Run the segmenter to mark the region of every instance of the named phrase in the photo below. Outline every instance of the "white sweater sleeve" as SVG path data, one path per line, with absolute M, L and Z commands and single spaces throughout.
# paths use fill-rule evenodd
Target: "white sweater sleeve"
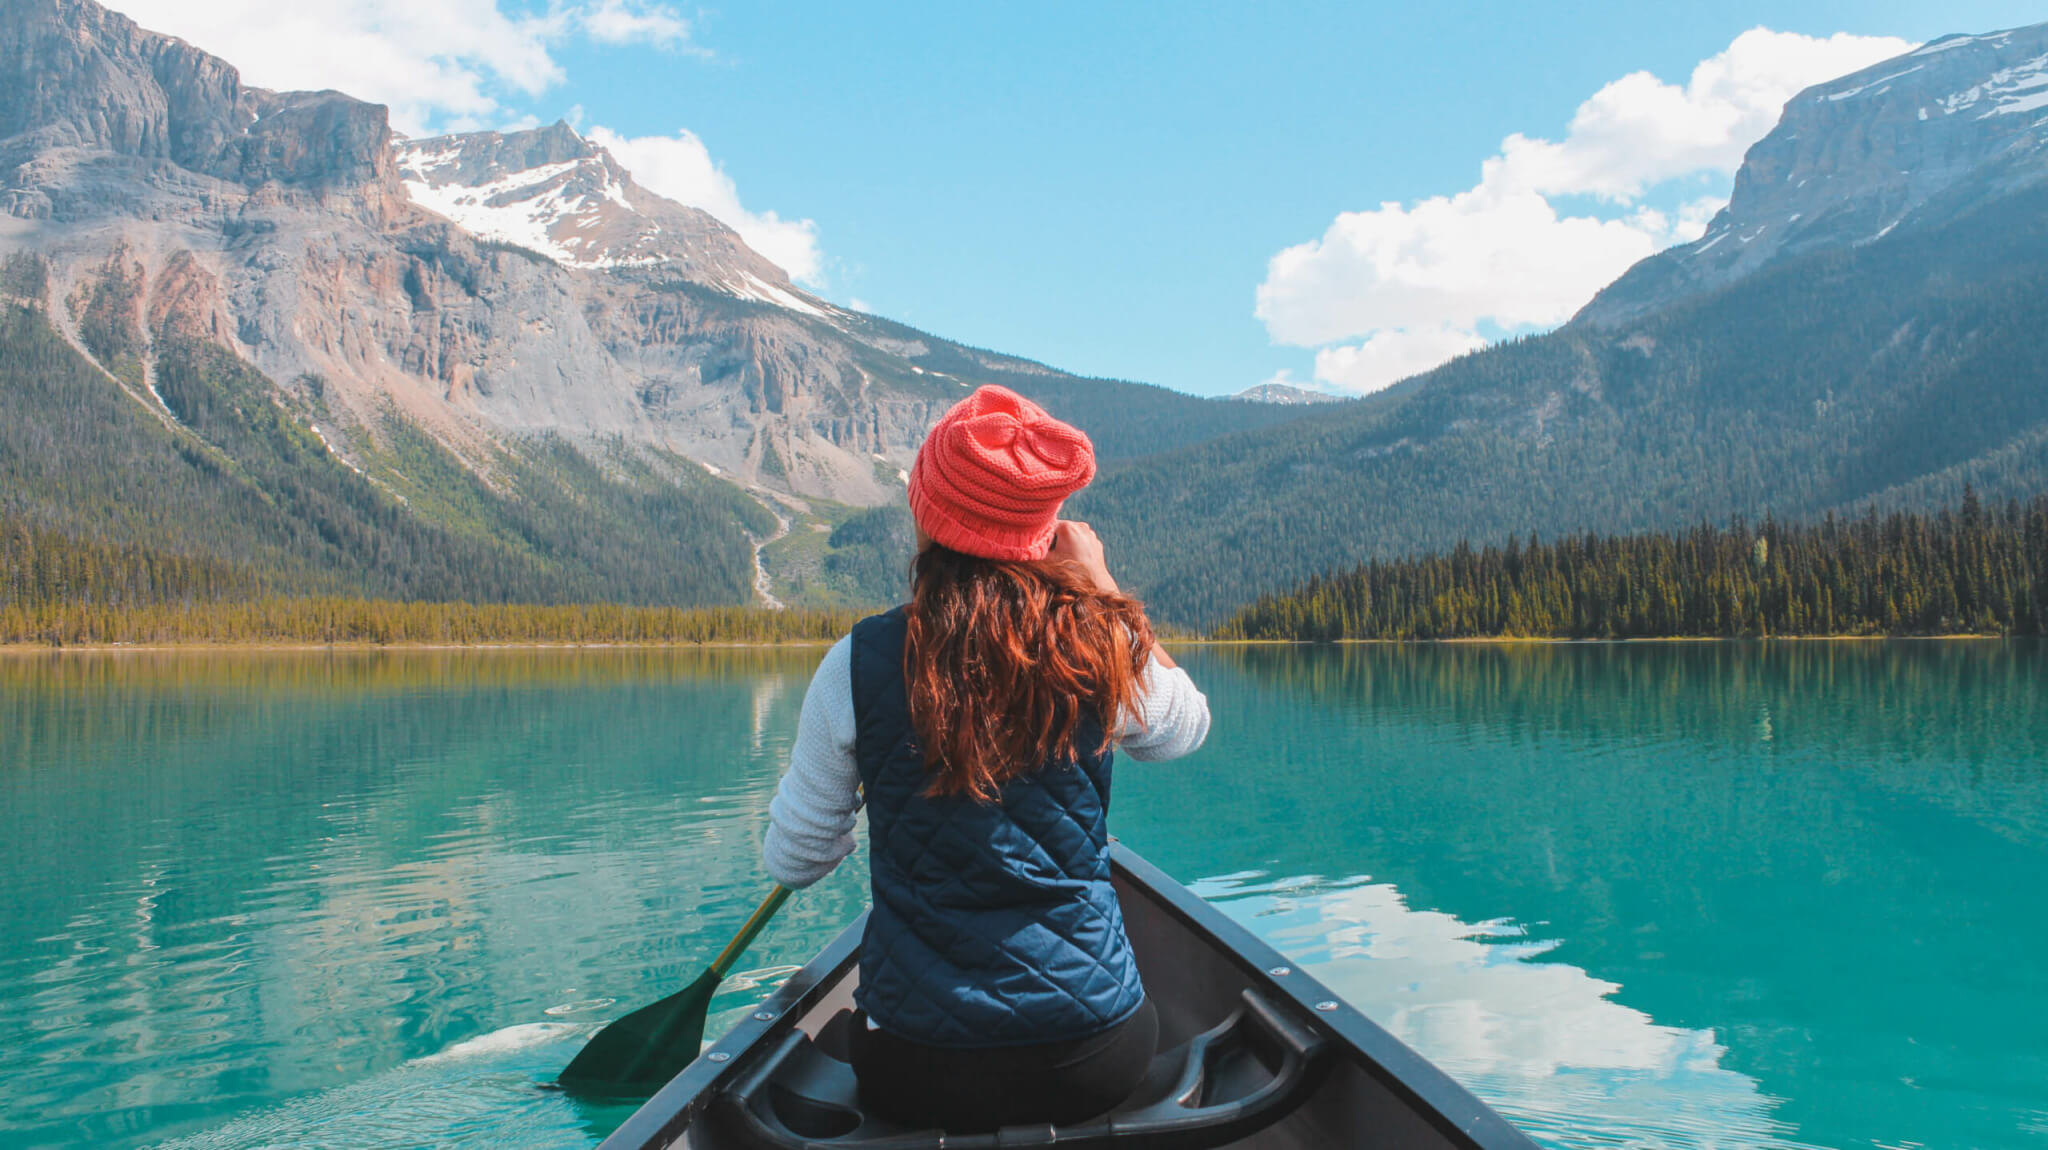
M 1183 669 L 1166 667 L 1154 657 L 1146 668 L 1139 706 L 1124 715 L 1117 737 L 1118 746 L 1134 760 L 1155 761 L 1174 759 L 1193 752 L 1203 744 L 1209 729 L 1210 715 L 1206 698 Z
M 855 816 L 862 803 L 855 753 L 856 727 L 851 690 L 850 638 L 843 638 L 828 651 L 815 673 L 802 705 L 789 765 L 770 807 L 770 824 L 764 847 L 764 864 L 771 877 L 791 888 L 807 887 L 827 875 L 855 848 Z

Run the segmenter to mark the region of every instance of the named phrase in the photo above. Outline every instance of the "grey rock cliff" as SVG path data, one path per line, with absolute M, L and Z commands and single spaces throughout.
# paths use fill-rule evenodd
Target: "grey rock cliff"
M 232 65 L 85 0 L 14 0 L 0 15 L 0 252 L 33 251 L 50 263 L 52 301 L 74 298 L 114 267 L 141 269 L 135 309 L 146 340 L 198 332 L 264 370 L 288 399 L 314 387 L 326 414 L 321 433 L 346 458 L 368 456 L 390 414 L 403 415 L 485 471 L 497 446 L 537 435 L 692 459 L 743 484 L 858 503 L 888 501 L 927 423 L 960 391 L 958 382 L 921 374 L 898 354 L 862 342 L 865 319 L 810 297 L 713 217 L 641 189 L 612 157 L 565 127 L 394 142 L 383 107 L 333 92 L 272 92 L 245 86 Z M 77 319 L 54 306 L 60 326 Z
M 1788 103 L 1778 126 L 1747 153 L 1728 204 L 1699 241 L 1667 250 L 1640 263 L 1590 302 L 1575 320 L 1608 326 L 1693 296 L 1718 290 L 1768 265 L 1809 252 L 1867 244 L 1895 230 L 1930 224 L 2048 178 L 2048 23 L 1983 35 L 1944 37 L 1899 57 L 1803 91 Z

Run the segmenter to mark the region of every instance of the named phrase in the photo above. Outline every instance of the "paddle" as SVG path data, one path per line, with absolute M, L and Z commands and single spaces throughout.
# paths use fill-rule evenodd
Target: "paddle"
M 599 1031 L 559 1075 L 557 1083 L 572 1092 L 609 1097 L 648 1097 L 699 1055 L 709 1003 L 722 979 L 791 894 L 791 890 L 777 883 L 727 946 L 694 982 L 682 991 L 619 1018 Z

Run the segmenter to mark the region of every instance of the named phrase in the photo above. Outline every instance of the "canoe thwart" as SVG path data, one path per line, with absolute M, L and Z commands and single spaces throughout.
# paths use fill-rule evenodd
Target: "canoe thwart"
M 750 1070 L 718 1093 L 710 1109 L 735 1145 L 771 1150 L 841 1147 L 869 1150 L 989 1150 L 1000 1147 L 1054 1145 L 1075 1150 L 1103 1150 L 1139 1146 L 1152 1150 L 1208 1150 L 1236 1142 L 1282 1118 L 1315 1090 L 1326 1067 L 1327 1039 L 1254 989 L 1245 989 L 1239 1005 L 1223 1022 L 1156 1056 L 1130 1099 L 1100 1118 L 1064 1127 L 1011 1127 L 989 1134 L 955 1135 L 900 1126 L 861 1110 L 854 1075 L 844 1056 L 843 1031 L 853 1015 L 843 1010 L 813 1039 L 798 1029 L 790 1032 Z

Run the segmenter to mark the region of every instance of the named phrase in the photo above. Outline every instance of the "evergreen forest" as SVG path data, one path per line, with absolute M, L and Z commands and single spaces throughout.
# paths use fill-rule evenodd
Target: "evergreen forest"
M 115 269 L 67 302 L 79 322 L 79 338 L 107 370 L 79 355 L 54 328 L 42 302 L 41 261 L 18 256 L 0 271 L 0 508 L 0 525 L 93 546 L 226 564 L 275 593 L 437 601 L 699 605 L 743 603 L 752 596 L 752 542 L 774 527 L 774 517 L 753 498 L 682 458 L 539 436 L 510 445 L 479 467 L 459 459 L 394 410 L 385 415 L 356 462 L 337 458 L 313 428 L 334 418 L 325 408 L 322 381 L 308 376 L 282 388 L 224 349 L 165 328 L 144 339 L 132 297 L 141 278 Z
M 1368 562 L 1342 574 L 1314 578 L 1287 592 L 1265 596 L 1234 614 L 1216 632 L 1222 638 L 1261 640 L 1435 640 L 1473 638 L 1622 639 L 1677 637 L 2032 635 L 2048 634 L 2048 495 L 1989 507 L 1968 487 L 1959 508 L 1932 513 L 1870 511 L 1856 518 L 1826 517 L 1817 524 L 1700 525 L 1682 532 L 1621 535 L 1573 534 L 1548 542 L 1533 537 L 1478 548 L 1466 543 L 1421 557 Z
M 132 543 L 110 544 L 76 538 L 0 514 L 0 645 L 231 644 L 275 643 L 392 644 L 570 643 L 575 644 L 770 643 L 834 640 L 851 628 L 861 612 L 841 610 L 770 611 L 744 606 L 679 607 L 631 605 L 409 601 L 285 593 L 277 576 L 220 559 L 196 558 Z

